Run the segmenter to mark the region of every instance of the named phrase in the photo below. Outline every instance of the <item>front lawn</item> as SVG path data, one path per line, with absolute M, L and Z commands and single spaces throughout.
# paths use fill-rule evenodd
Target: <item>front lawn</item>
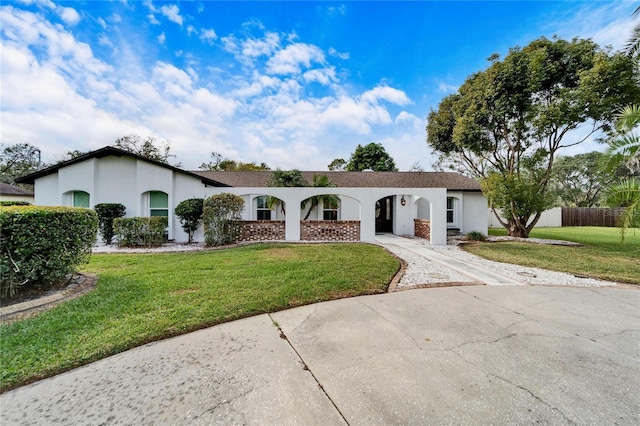
M 628 232 L 625 244 L 620 243 L 620 232 L 618 228 L 595 227 L 563 227 L 559 228 L 534 228 L 529 237 L 536 238 L 572 241 L 585 245 L 581 247 L 569 247 L 510 242 L 470 244 L 463 247 L 467 251 L 490 260 L 558 271 L 612 281 L 640 284 L 640 230 L 632 230 Z M 490 235 L 506 235 L 506 229 L 490 229 Z
M 36 317 L 1 326 L 0 389 L 5 390 L 59 373 L 142 344 L 228 321 L 258 314 L 331 299 L 384 292 L 400 265 L 398 260 L 380 247 L 366 244 L 263 244 L 230 249 L 200 252 L 152 254 L 95 254 L 83 271 L 100 275 L 95 290 L 82 297 L 65 303 Z

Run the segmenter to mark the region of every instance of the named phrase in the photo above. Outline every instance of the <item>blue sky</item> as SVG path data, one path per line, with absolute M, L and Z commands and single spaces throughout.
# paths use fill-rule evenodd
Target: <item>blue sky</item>
M 174 153 L 185 169 L 195 169 L 215 151 L 235 160 L 262 162 L 285 169 L 324 170 L 335 157 L 347 158 L 359 143 L 381 142 L 403 171 L 417 163 L 428 171 L 435 160 L 425 142 L 426 115 L 445 96 L 456 91 L 468 76 L 487 67 L 486 58 L 496 52 L 504 55 L 510 47 L 527 44 L 540 36 L 581 37 L 622 49 L 635 23 L 631 15 L 639 2 L 621 1 L 376 2 L 285 1 L 281 2 L 157 1 L 73 1 L 25 0 L 3 1 L 0 7 L 0 140 L 2 144 L 29 143 L 40 147 L 44 161 L 55 161 L 71 150 L 87 151 L 111 144 L 119 137 L 133 133 L 170 141 Z M 571 154 L 603 148 L 590 141 L 565 153 Z

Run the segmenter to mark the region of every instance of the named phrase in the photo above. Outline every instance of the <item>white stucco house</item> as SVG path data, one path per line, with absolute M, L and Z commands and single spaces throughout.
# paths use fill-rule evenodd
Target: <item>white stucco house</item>
M 401 235 L 419 235 L 429 238 L 432 244 L 446 244 L 447 233 L 478 231 L 487 234 L 488 216 L 487 202 L 476 181 L 459 174 L 450 172 L 301 172 L 310 183 L 315 174 L 326 175 L 335 186 L 328 188 L 279 188 L 266 186 L 272 171 L 231 172 L 188 171 L 108 146 L 17 179 L 19 183 L 34 184 L 35 205 L 92 207 L 100 203 L 120 203 L 126 206 L 126 216 L 168 216 L 169 238 L 178 242 L 188 241 L 173 210 L 181 201 L 191 198 L 205 198 L 218 193 L 233 193 L 244 198 L 246 207 L 243 213 L 247 240 L 347 240 L 374 241 L 376 233 L 389 232 Z M 315 195 L 336 195 L 340 200 L 338 206 L 317 206 L 305 221 L 307 210 L 299 208 L 301 201 Z M 292 208 L 267 207 L 266 196 L 277 197 L 284 206 L 299 206 Z M 195 235 L 196 241 L 202 241 L 202 229 Z

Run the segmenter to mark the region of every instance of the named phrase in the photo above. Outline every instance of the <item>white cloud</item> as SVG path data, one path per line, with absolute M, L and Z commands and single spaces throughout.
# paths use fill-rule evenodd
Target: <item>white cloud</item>
M 396 117 L 394 121 L 395 125 L 398 126 L 407 125 L 416 128 L 423 129 L 426 125 L 426 121 L 406 111 L 401 111 Z
M 252 39 L 250 38 L 241 43 L 241 51 L 242 55 L 253 58 L 261 56 L 270 56 L 280 45 L 280 34 L 273 32 L 267 32 L 263 39 Z
M 192 25 L 188 25 L 187 28 L 187 35 L 190 36 L 193 34 L 197 34 L 198 32 L 196 28 Z
M 348 52 L 341 53 L 334 48 L 332 46 L 328 51 L 329 55 L 345 60 L 349 59 L 350 55 Z
M 159 22 L 153 13 L 149 13 L 151 14 L 147 15 L 148 18 L 150 23 L 153 25 L 161 25 L 160 20 Z
M 373 89 L 366 92 L 361 96 L 362 100 L 369 103 L 376 104 L 381 100 L 382 100 L 399 105 L 406 105 L 411 103 L 410 99 L 407 96 L 403 91 L 387 86 L 378 86 Z
M 213 43 L 218 37 L 213 29 L 203 29 L 200 34 L 200 39 L 205 42 L 209 44 L 213 45 Z
M 273 74 L 296 74 L 301 72 L 302 65 L 307 68 L 313 63 L 325 64 L 325 57 L 321 50 L 316 46 L 303 43 L 296 43 L 288 46 L 282 50 L 277 51 L 267 62 L 267 72 Z
M 183 18 L 180 14 L 179 7 L 173 3 L 172 5 L 163 5 L 161 8 L 161 13 L 171 21 L 181 26 L 183 25 Z
M 69 25 L 76 25 L 81 20 L 80 16 L 76 10 L 72 8 L 68 7 L 58 7 L 57 10 L 58 13 L 64 22 Z
M 303 78 L 308 82 L 312 82 L 315 81 L 323 85 L 327 85 L 333 82 L 337 82 L 337 79 L 334 66 L 329 68 L 316 69 L 308 71 L 303 74 Z
M 164 32 L 162 32 L 157 38 L 159 44 L 164 45 L 166 41 L 166 36 Z
M 444 82 L 438 82 L 437 89 L 438 92 L 446 94 L 453 93 L 454 93 L 458 90 L 459 86 L 455 85 L 448 84 Z

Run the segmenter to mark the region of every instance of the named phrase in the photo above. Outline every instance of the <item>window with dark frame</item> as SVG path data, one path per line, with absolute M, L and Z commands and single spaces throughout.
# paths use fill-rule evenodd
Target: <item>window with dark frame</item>
M 271 220 L 271 216 L 272 210 L 268 207 L 267 198 L 266 196 L 261 196 L 256 198 L 257 202 L 257 220 Z
M 455 207 L 455 198 L 453 197 L 447 197 L 446 214 L 447 220 L 447 224 L 454 224 L 455 222 L 454 205 Z

